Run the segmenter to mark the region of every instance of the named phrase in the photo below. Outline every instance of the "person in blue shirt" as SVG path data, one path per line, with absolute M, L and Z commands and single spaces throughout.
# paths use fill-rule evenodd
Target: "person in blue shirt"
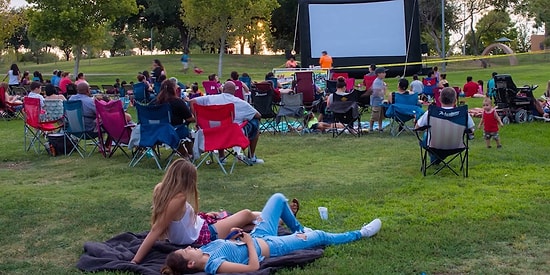
M 187 51 L 185 51 L 181 57 L 180 61 L 181 61 L 183 66 L 183 70 L 181 70 L 185 73 L 187 73 L 189 66 L 189 62 L 190 60 L 189 55 Z
M 304 227 L 297 221 L 290 208 L 284 195 L 276 192 L 267 202 L 255 227 L 250 234 L 245 232 L 238 228 L 234 228 L 228 238 L 215 240 L 199 248 L 188 247 L 184 249 L 177 250 L 169 254 L 161 271 L 162 274 L 184 274 L 203 271 L 209 274 L 222 273 L 241 273 L 254 271 L 260 269 L 260 262 L 269 257 L 275 257 L 289 254 L 296 250 L 307 249 L 325 245 L 333 245 L 347 243 L 374 236 L 381 229 L 381 222 L 378 218 L 358 230 L 341 233 L 329 233 L 319 230 L 313 230 Z M 277 236 L 278 225 L 280 218 L 294 234 L 283 236 Z
M 497 72 L 493 72 L 490 79 L 487 82 L 487 97 L 492 98 L 490 99 L 494 100 L 496 95 L 496 90 L 494 78 L 498 73 Z

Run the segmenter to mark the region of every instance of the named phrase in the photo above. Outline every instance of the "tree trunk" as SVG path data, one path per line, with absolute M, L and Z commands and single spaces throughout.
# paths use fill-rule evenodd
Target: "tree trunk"
M 75 59 L 74 66 L 73 77 L 75 77 L 78 75 L 79 71 L 79 63 L 81 58 L 82 52 L 82 46 L 80 45 L 75 47 Z
M 246 40 L 245 41 L 244 37 L 240 37 L 240 54 L 243 55 L 244 55 L 245 44 Z
M 477 40 L 476 33 L 476 32 L 474 28 L 474 18 L 473 14 L 470 14 L 470 30 L 472 34 L 472 45 L 473 55 L 477 55 L 479 53 Z
M 228 34 L 224 32 L 224 33 L 220 39 L 220 48 L 219 52 L 218 69 L 218 77 L 221 78 L 222 78 L 222 67 L 223 55 L 225 51 L 225 44 L 227 35 Z

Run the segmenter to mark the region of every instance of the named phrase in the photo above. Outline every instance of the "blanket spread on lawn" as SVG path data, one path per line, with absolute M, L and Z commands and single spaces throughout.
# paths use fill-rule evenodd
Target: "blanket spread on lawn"
M 124 271 L 147 275 L 158 275 L 167 255 L 172 251 L 186 247 L 165 242 L 157 241 L 142 263 L 138 265 L 130 263 L 142 242 L 148 233 L 146 232 L 136 234 L 128 232 L 116 236 L 104 242 L 86 242 L 84 245 L 84 253 L 76 265 L 80 270 L 92 272 L 97 271 Z M 322 257 L 324 250 L 321 248 L 308 250 L 299 250 L 289 255 L 267 259 L 261 263 L 260 269 L 258 271 L 242 274 L 269 274 L 280 268 L 289 267 L 301 266 L 314 261 L 316 259 Z M 207 274 L 203 272 L 194 274 Z

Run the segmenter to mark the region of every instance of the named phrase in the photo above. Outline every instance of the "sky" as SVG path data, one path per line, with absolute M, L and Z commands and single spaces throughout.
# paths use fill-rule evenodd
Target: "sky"
M 25 0 L 11 0 L 10 5 L 12 7 L 20 7 L 28 4 L 27 3 Z

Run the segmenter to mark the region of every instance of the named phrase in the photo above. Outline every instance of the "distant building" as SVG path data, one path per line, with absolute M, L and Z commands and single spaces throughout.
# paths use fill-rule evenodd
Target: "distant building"
M 543 35 L 531 35 L 531 51 L 538 51 L 545 50 L 544 39 L 545 41 L 545 36 Z

